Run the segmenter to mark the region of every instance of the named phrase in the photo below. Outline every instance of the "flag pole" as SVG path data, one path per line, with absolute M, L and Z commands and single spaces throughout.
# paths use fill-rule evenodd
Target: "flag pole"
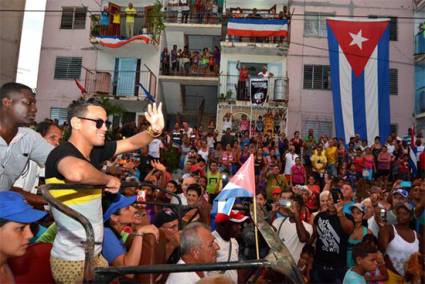
M 257 260 L 261 259 L 260 258 L 259 253 L 259 241 L 258 236 L 257 219 L 257 209 L 256 194 L 254 194 L 253 199 L 253 203 L 254 209 L 253 207 L 254 219 L 254 228 L 255 236 L 256 254 Z

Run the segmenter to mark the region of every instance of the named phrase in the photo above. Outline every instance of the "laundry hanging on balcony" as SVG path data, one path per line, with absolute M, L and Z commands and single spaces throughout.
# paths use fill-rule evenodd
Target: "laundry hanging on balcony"
M 269 19 L 247 18 L 232 18 L 228 20 L 227 29 L 227 35 L 231 36 L 254 37 L 286 37 L 288 34 L 288 20 L 282 19 Z
M 145 35 L 137 35 L 127 39 L 121 39 L 114 37 L 107 37 L 95 38 L 95 40 L 94 41 L 105 47 L 112 48 L 117 48 L 127 44 L 134 41 L 143 41 L 147 44 L 151 42 L 152 40 L 153 39 L 149 36 Z

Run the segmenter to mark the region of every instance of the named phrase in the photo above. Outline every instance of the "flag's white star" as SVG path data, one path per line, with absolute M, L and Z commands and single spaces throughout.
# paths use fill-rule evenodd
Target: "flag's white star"
M 244 179 L 244 175 L 241 173 L 240 172 L 237 176 L 238 181 L 239 180 L 243 180 Z
M 352 40 L 349 46 L 356 45 L 361 49 L 362 49 L 362 43 L 369 40 L 368 38 L 362 37 L 362 30 L 359 30 L 359 32 L 357 34 L 349 33 L 352 38 Z

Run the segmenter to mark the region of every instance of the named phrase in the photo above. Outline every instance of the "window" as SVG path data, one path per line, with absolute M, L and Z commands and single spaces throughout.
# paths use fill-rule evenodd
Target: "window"
M 317 89 L 328 90 L 331 88 L 330 83 L 330 66 L 326 65 L 304 65 L 304 89 Z
M 331 14 L 313 13 L 306 12 L 305 14 L 304 29 L 304 36 L 309 37 L 309 36 L 318 37 L 327 37 L 326 20 L 327 17 L 331 17 L 335 15 Z
M 368 17 L 373 19 L 382 18 L 390 18 L 389 28 L 390 30 L 390 41 L 397 41 L 398 30 L 397 27 L 397 17 L 387 16 L 389 17 L 381 16 L 371 15 Z
M 51 107 L 50 112 L 50 119 L 54 120 L 57 119 L 60 126 L 61 125 L 67 121 L 67 108 L 53 107 Z
M 390 129 L 392 135 L 393 133 L 397 135 L 398 133 L 398 124 L 392 123 L 394 124 L 390 124 Z
M 321 120 L 313 119 L 304 120 L 303 127 L 303 131 L 304 131 L 303 135 L 307 135 L 307 133 L 309 129 L 313 129 L 314 131 L 314 136 L 317 137 L 324 135 L 328 135 L 326 136 L 331 137 L 333 136 L 332 131 L 332 123 L 331 121 L 323 120 L 323 118 L 319 119 Z
M 80 78 L 82 62 L 82 58 L 80 57 L 57 57 L 56 59 L 55 68 L 54 79 L 76 79 Z
M 390 95 L 398 95 L 398 69 L 390 69 L 389 71 L 390 77 L 389 81 L 390 87 Z
M 85 26 L 87 10 L 85 7 L 62 7 L 62 13 L 60 29 L 85 29 Z

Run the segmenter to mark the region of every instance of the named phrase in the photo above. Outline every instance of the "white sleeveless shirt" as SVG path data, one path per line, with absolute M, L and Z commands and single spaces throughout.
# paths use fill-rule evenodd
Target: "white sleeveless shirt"
M 400 275 L 404 277 L 405 272 L 404 267 L 405 262 L 407 262 L 412 254 L 419 251 L 419 243 L 415 230 L 414 232 L 415 240 L 412 242 L 408 242 L 401 237 L 398 233 L 394 225 L 392 225 L 394 232 L 394 236 L 393 240 L 389 243 L 387 248 L 386 253 L 389 257 L 394 267 Z

